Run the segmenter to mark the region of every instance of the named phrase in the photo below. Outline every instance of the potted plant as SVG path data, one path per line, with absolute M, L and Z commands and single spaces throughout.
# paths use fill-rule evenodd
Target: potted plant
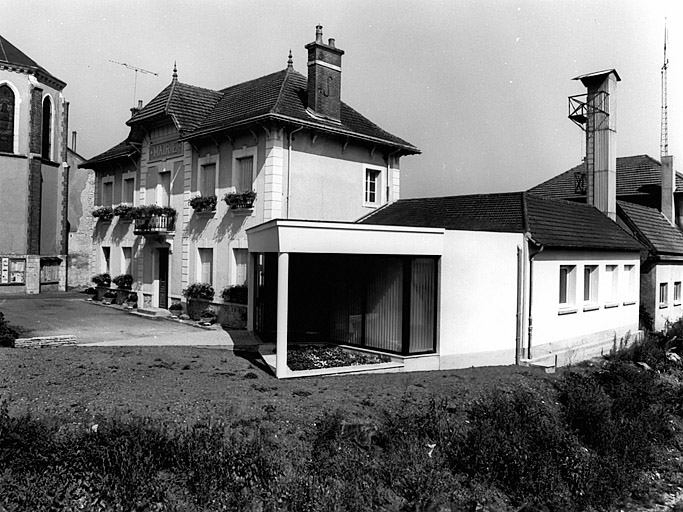
M 110 274 L 106 273 L 102 273 L 92 276 L 91 281 L 96 285 L 94 300 L 102 300 L 104 296 L 109 290 L 111 282 L 111 278 Z
M 190 206 L 198 213 L 215 211 L 217 203 L 217 196 L 213 195 L 207 196 L 198 195 L 191 198 L 189 201 Z
M 246 285 L 235 285 L 224 288 L 221 293 L 221 297 L 224 302 L 228 303 L 247 304 L 248 302 L 248 289 Z
M 92 216 L 102 221 L 111 221 L 114 215 L 112 208 L 108 206 L 104 206 L 94 209 L 92 212 Z
M 137 308 L 137 304 L 138 298 L 136 293 L 133 293 L 127 292 L 124 304 L 125 307 L 130 309 Z
M 232 209 L 245 209 L 252 208 L 256 197 L 256 191 L 248 191 L 241 193 L 228 193 L 224 195 L 224 200 L 228 206 Z
M 116 276 L 111 281 L 118 287 L 116 300 L 116 304 L 123 304 L 126 300 L 128 296 L 133 283 L 133 276 L 129 274 L 124 274 Z
M 118 217 L 122 220 L 132 220 L 133 216 L 134 207 L 130 205 L 126 204 L 121 204 L 116 206 L 113 210 L 113 215 Z
M 193 283 L 183 290 L 183 295 L 187 300 L 187 313 L 192 320 L 199 320 L 202 312 L 208 309 L 210 304 L 214 297 L 215 293 L 213 286 L 208 283 Z

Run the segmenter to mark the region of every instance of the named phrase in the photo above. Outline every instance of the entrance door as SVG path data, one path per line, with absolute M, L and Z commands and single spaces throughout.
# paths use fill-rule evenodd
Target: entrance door
M 159 283 L 158 288 L 159 297 L 158 300 L 158 307 L 166 309 L 168 306 L 168 266 L 169 252 L 168 248 L 158 248 L 158 274 L 157 278 Z

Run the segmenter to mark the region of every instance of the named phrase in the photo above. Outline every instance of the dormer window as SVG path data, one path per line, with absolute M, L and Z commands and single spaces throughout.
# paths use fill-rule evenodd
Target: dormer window
M 15 95 L 12 89 L 5 83 L 0 86 L 0 152 L 14 153 L 14 124 L 15 102 Z
M 51 142 L 52 140 L 52 102 L 49 96 L 46 96 L 43 101 L 42 130 L 42 137 L 41 154 L 44 159 L 51 160 L 52 158 L 51 152 L 52 146 Z

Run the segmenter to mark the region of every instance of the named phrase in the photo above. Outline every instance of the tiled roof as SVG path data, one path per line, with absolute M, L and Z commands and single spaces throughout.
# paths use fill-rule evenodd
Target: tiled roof
M 186 133 L 196 128 L 212 109 L 222 96 L 219 92 L 186 84 L 174 80 L 126 123 L 130 125 L 140 122 L 156 120 L 164 116 L 170 116 L 174 121 L 179 131 Z
M 637 250 L 641 247 L 630 235 L 593 206 L 565 201 L 548 199 L 526 193 L 512 193 L 490 194 L 400 200 L 387 206 L 360 220 L 361 223 L 424 227 L 439 227 L 451 230 L 464 230 L 521 233 L 528 232 L 537 243 L 547 247 L 579 249 Z
M 92 168 L 96 167 L 100 164 L 122 158 L 126 158 L 134 155 L 140 151 L 127 139 L 106 151 L 82 163 L 77 167 L 82 168 Z
M 654 194 L 659 195 L 661 187 L 661 163 L 647 155 L 639 155 L 617 158 L 616 167 L 617 188 L 616 193 L 618 197 Z M 575 174 L 584 172 L 584 165 L 581 164 L 530 189 L 530 193 L 558 199 L 570 199 L 585 198 L 585 194 L 576 194 L 576 187 Z M 683 192 L 683 175 L 676 173 L 676 189 Z
M 420 152 L 416 147 L 402 139 L 387 132 L 344 103 L 341 104 L 341 121 L 336 122 L 311 115 L 307 110 L 307 78 L 292 69 L 287 69 L 216 91 L 212 91 L 178 83 L 169 85 L 130 120 L 128 124 L 154 119 L 164 115 L 173 115 L 182 127 L 184 139 L 191 139 L 248 124 L 256 120 L 270 119 L 307 126 L 349 137 L 402 148 L 407 154 L 416 154 Z
M 661 212 L 655 209 L 623 201 L 618 201 L 618 212 L 619 218 L 629 230 L 652 251 L 658 255 L 674 255 L 683 256 L 683 234 L 679 228 L 671 224 Z
M 0 67 L 4 66 L 19 69 L 36 75 L 40 78 L 45 79 L 60 90 L 64 88 L 66 84 L 52 75 L 46 70 L 32 59 L 0 35 Z

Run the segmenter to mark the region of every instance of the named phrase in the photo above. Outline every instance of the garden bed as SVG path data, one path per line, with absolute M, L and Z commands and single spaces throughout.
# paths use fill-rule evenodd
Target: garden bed
M 337 346 L 325 345 L 294 345 L 289 347 L 287 355 L 287 365 L 291 370 L 296 371 L 330 368 L 378 364 L 392 361 L 388 356 L 358 352 Z

